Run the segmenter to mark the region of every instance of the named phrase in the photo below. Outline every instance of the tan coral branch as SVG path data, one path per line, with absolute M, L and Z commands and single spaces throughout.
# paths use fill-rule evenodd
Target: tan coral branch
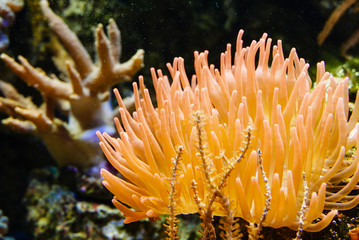
M 58 79 L 54 74 L 46 75 L 43 70 L 34 68 L 24 57 L 19 56 L 20 64 L 6 54 L 1 54 L 1 59 L 8 65 L 10 69 L 24 81 L 39 91 L 43 97 L 43 102 L 40 107 L 32 103 L 31 99 L 23 96 L 8 84 L 0 81 L 0 89 L 4 93 L 4 98 L 0 98 L 0 110 L 8 114 L 10 118 L 4 119 L 3 123 L 20 131 L 30 132 L 40 137 L 56 160 L 60 165 L 71 164 L 85 168 L 101 163 L 103 155 L 96 142 L 94 137 L 97 129 L 105 129 L 112 134 L 115 130 L 112 123 L 113 111 L 109 100 L 111 87 L 115 84 L 125 81 L 129 81 L 143 65 L 143 50 L 139 50 L 131 59 L 124 63 L 120 63 L 121 45 L 120 32 L 112 18 L 109 22 L 108 31 L 110 39 L 105 36 L 102 25 L 98 25 L 96 40 L 99 63 L 94 63 L 80 41 L 60 17 L 51 10 L 46 0 L 41 0 L 41 8 L 50 27 L 66 49 L 73 61 L 69 60 L 60 65 L 66 66 L 68 79 Z M 125 108 L 133 105 L 134 98 L 124 99 Z M 65 116 L 65 120 L 61 120 L 59 116 Z
M 92 71 L 93 64 L 90 56 L 78 38 L 70 29 L 64 22 L 64 21 L 53 12 L 49 6 L 47 0 L 41 0 L 40 4 L 43 12 L 51 28 L 57 36 L 61 41 L 74 61 L 79 72 L 82 78 L 84 78 L 89 75 Z

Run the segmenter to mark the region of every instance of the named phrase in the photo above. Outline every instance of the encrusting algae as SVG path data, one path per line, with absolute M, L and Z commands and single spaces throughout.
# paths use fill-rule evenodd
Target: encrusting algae
M 225 217 L 228 224 L 235 228 L 223 229 L 228 233 L 236 228 L 234 218 L 239 217 L 250 223 L 252 232 L 264 225 L 275 228 L 288 227 L 294 230 L 319 231 L 327 226 L 339 210 L 351 209 L 359 203 L 359 196 L 350 194 L 359 181 L 359 154 L 345 158 L 347 151 L 358 145 L 359 137 L 359 100 L 349 115 L 348 79 L 337 81 L 325 70 L 324 62 L 318 63 L 315 88 L 307 72 L 309 65 L 297 56 L 295 49 L 291 50 L 288 58 L 284 58 L 281 41 L 271 49 L 273 62 L 269 63 L 272 40 L 265 33 L 258 42 L 253 41 L 249 47 L 242 47 L 242 29 L 238 35 L 233 63 L 231 57 L 231 44 L 221 56 L 220 70 L 207 62 L 208 51 L 201 53 L 195 52 L 195 74 L 190 81 L 186 75 L 183 58 L 175 58 L 173 64 L 167 64 L 173 82 L 159 70 L 151 70 L 158 108 L 153 107 L 149 92 L 145 87 L 143 78 L 139 77 L 139 86 L 133 82 L 136 110 L 132 115 L 126 109 L 119 92 L 114 90 L 119 103 L 122 125 L 119 119 L 114 119 L 120 138 L 115 138 L 106 133 L 97 133 L 101 141 L 100 145 L 107 158 L 123 177 L 118 177 L 103 169 L 101 173 L 104 178 L 103 184 L 115 195 L 112 203 L 126 215 L 125 223 L 129 223 L 146 218 L 156 218 L 164 214 L 170 215 L 199 213 L 203 222 L 203 234 L 211 237 L 211 223 L 213 215 Z M 331 210 L 324 214 L 323 209 Z

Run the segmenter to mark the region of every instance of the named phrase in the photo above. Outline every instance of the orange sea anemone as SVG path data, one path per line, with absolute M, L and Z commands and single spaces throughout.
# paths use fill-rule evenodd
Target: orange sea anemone
M 221 54 L 219 70 L 207 63 L 208 51 L 201 53 L 195 52 L 195 74 L 189 82 L 182 58 L 175 58 L 173 64 L 168 66 L 172 81 L 159 70 L 151 70 L 158 108 L 153 107 L 149 91 L 145 88 L 143 78 L 139 77 L 139 86 L 133 83 L 136 109 L 131 115 L 125 108 L 118 91 L 114 91 L 120 106 L 121 120 L 115 119 L 120 138 L 98 133 L 100 145 L 109 161 L 124 177 L 120 178 L 102 169 L 103 183 L 115 196 L 112 203 L 126 215 L 126 223 L 168 214 L 169 193 L 173 162 L 181 147 L 181 160 L 178 164 L 178 178 L 175 184 L 175 214 L 191 214 L 199 211 L 192 188 L 192 181 L 196 181 L 196 197 L 205 201 L 209 191 L 202 157 L 210 166 L 209 178 L 214 182 L 218 182 L 227 166 L 235 161 L 243 150 L 246 129 L 251 128 L 251 136 L 249 148 L 244 157 L 225 180 L 222 192 L 228 199 L 235 215 L 251 223 L 259 223 L 266 205 L 268 188 L 259 170 L 261 166 L 267 178 L 271 197 L 270 208 L 262 225 L 277 228 L 285 226 L 297 230 L 301 224 L 305 231 L 319 231 L 328 225 L 339 210 L 352 208 L 359 203 L 359 196 L 353 196 L 349 193 L 357 187 L 359 179 L 359 153 L 345 154 L 359 143 L 359 126 L 357 122 L 359 115 L 359 100 L 356 101 L 349 120 L 348 79 L 337 81 L 325 70 L 324 62 L 317 63 L 317 75 L 314 89 L 307 71 L 309 65 L 297 56 L 295 49 L 291 50 L 288 58 L 284 58 L 281 41 L 274 46 L 270 57 L 271 41 L 265 33 L 258 42 L 253 41 L 249 47 L 243 48 L 242 34 L 240 30 L 237 40 L 233 63 L 231 57 L 231 45 Z M 222 205 L 215 201 L 212 210 L 214 215 L 225 216 Z M 260 167 L 258 161 L 259 149 L 263 160 Z M 302 205 L 307 205 L 306 210 L 301 217 Z M 199 152 L 200 147 L 206 150 L 203 157 Z M 322 213 L 324 209 L 332 210 L 326 214 Z M 198 120 L 203 125 L 195 127 Z

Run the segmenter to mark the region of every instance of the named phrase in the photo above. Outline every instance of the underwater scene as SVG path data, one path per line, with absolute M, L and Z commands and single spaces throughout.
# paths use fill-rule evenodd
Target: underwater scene
M 222 0 L 168 0 L 0 0 L 0 239 L 13 240 L 53 240 L 111 239 L 115 240 L 196 239 L 262 239 L 277 240 L 304 239 L 354 240 L 359 238 L 359 103 L 359 0 Z

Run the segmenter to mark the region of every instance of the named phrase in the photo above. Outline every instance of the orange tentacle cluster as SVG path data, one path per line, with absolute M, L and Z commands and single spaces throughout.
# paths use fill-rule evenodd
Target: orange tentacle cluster
M 271 206 L 263 225 L 277 228 L 286 226 L 292 229 L 299 229 L 300 212 L 304 197 L 303 172 L 308 186 L 307 210 L 304 217 L 303 229 L 307 231 L 319 231 L 329 224 L 339 209 L 349 209 L 359 203 L 359 197 L 348 194 L 357 186 L 359 178 L 359 154 L 347 161 L 344 154 L 359 143 L 358 129 L 359 108 L 357 100 L 349 121 L 348 79 L 338 82 L 325 70 L 323 62 L 318 63 L 316 86 L 311 90 L 312 83 L 307 71 L 309 65 L 297 56 L 295 49 L 291 51 L 288 58 L 284 58 L 281 41 L 271 50 L 271 40 L 265 33 L 258 42 L 253 41 L 249 47 L 242 47 L 242 30 L 238 36 L 233 62 L 230 43 L 221 57 L 220 70 L 207 63 L 208 50 L 202 53 L 195 52 L 195 74 L 190 81 L 185 73 L 183 58 L 175 58 L 173 64 L 168 66 L 172 81 L 160 71 L 151 70 L 158 106 L 154 107 L 142 77 L 133 85 L 136 105 L 136 111 L 131 114 L 125 108 L 119 93 L 114 91 L 119 102 L 122 124 L 115 119 L 120 138 L 115 138 L 105 133 L 98 135 L 101 141 L 100 145 L 109 161 L 122 175 L 122 179 L 103 169 L 104 184 L 115 196 L 113 202 L 125 215 L 127 223 L 149 217 L 157 217 L 163 214 L 168 214 L 169 184 L 172 162 L 176 155 L 176 147 L 181 146 L 183 150 L 176 187 L 176 210 L 178 214 L 197 213 L 198 209 L 191 186 L 192 179 L 196 181 L 198 198 L 204 199 L 209 192 L 200 154 L 198 154 L 199 134 L 194 122 L 193 113 L 198 111 L 202 114 L 204 158 L 210 167 L 209 177 L 215 182 L 220 182 L 219 178 L 230 161 L 234 161 L 240 152 L 242 143 L 245 139 L 243 132 L 248 127 L 252 128 L 250 148 L 228 177 L 221 191 L 229 200 L 236 216 L 253 223 L 259 223 L 266 203 L 266 188 L 258 166 L 258 149 L 262 151 L 263 169 L 267 177 L 271 195 Z M 214 202 L 212 214 L 221 216 L 225 214 L 221 204 Z M 332 210 L 326 215 L 322 213 L 324 209 Z

